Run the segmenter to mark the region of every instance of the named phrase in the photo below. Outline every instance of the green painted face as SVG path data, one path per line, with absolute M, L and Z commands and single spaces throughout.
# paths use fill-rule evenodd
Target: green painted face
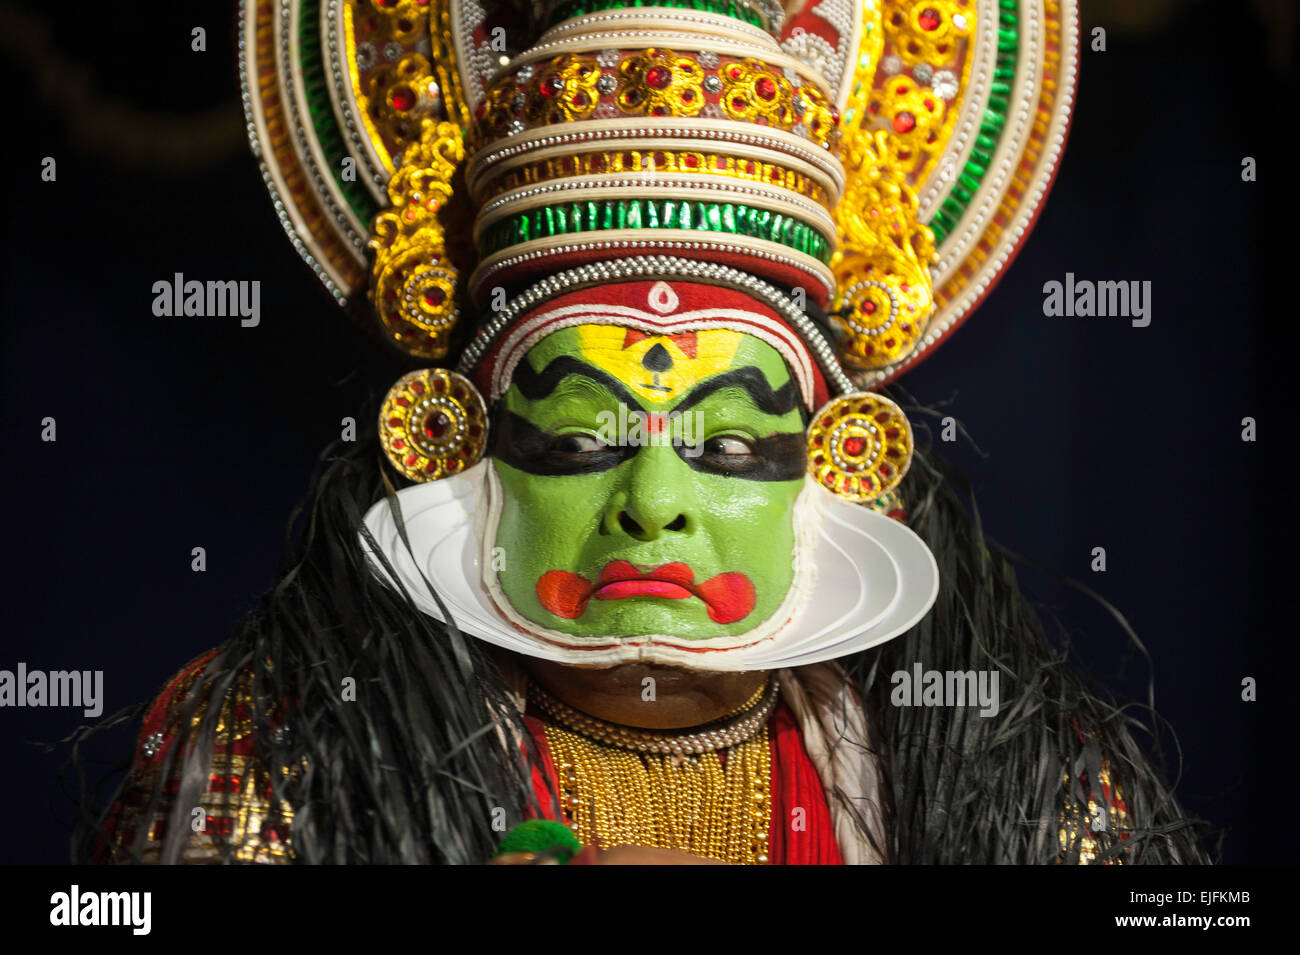
M 498 577 L 511 606 L 525 618 L 548 628 L 580 636 L 669 635 L 697 639 L 748 632 L 772 616 L 791 589 L 795 540 L 792 511 L 806 472 L 804 426 L 798 389 L 779 353 L 757 337 L 717 329 L 674 336 L 648 336 L 622 327 L 589 325 L 557 331 L 535 345 L 518 365 L 494 426 L 493 464 L 503 486 L 504 502 L 495 542 L 504 558 Z

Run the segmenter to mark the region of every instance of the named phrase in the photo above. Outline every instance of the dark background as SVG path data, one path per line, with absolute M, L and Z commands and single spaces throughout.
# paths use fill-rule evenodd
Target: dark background
M 1294 4 L 1152 2 L 1084 3 L 1084 46 L 1074 125 L 1055 187 L 1025 250 L 973 319 L 903 382 L 918 401 L 958 417 L 979 448 L 942 446 L 972 480 L 989 537 L 1054 572 L 1020 571 L 1031 600 L 1072 632 L 1077 661 L 1126 698 L 1144 699 L 1149 676 L 1182 754 L 1179 794 L 1187 807 L 1225 829 L 1224 862 L 1291 862 L 1299 846 L 1289 815 L 1293 626 L 1265 619 L 1291 595 L 1283 582 L 1292 492 L 1263 507 L 1256 453 L 1286 440 L 1288 376 L 1264 370 L 1281 349 L 1273 331 L 1295 321 L 1295 302 L 1281 302 L 1295 248 L 1283 208 L 1294 163 L 1283 146 L 1294 123 Z M 219 642 L 272 579 L 291 508 L 302 497 L 313 463 L 347 416 L 367 417 L 400 369 L 338 310 L 285 240 L 247 146 L 237 91 L 233 8 L 225 4 L 51 7 L 0 2 L 6 120 L 0 504 L 6 510 L 0 668 L 105 670 L 105 715 L 150 696 L 189 658 Z M 79 710 L 0 709 L 0 863 L 65 861 L 70 807 L 52 783 L 67 749 L 41 750 L 82 723 Z M 261 280 L 261 326 L 244 330 L 237 319 L 154 318 L 151 285 L 178 272 L 189 278 Z M 1044 319 L 1042 285 L 1070 271 L 1080 279 L 1152 281 L 1152 325 L 1138 330 L 1125 319 Z M 1059 577 L 1074 577 L 1121 610 L 1151 653 L 1150 669 L 1105 610 Z M 90 756 L 109 762 L 128 751 L 134 727 L 93 745 Z M 1241 442 L 1241 418 L 1260 419 L 1260 445 Z M 1088 29 L 1107 27 L 1107 52 L 1088 50 Z M 1089 571 L 1092 547 L 1106 547 L 1108 572 Z M 1259 182 L 1241 182 L 1242 157 L 1257 158 Z M 1258 702 L 1240 700 L 1243 676 L 1259 680 Z M 207 573 L 190 571 L 192 547 L 207 548 Z M 207 52 L 190 51 L 192 27 L 207 28 Z M 43 417 L 57 418 L 58 442 L 40 441 Z M 40 181 L 42 157 L 57 159 L 57 182 Z M 1164 736 L 1173 775 L 1179 768 L 1173 736 Z

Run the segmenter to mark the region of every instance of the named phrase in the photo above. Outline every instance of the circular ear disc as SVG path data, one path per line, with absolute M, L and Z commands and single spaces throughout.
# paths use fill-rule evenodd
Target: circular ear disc
M 809 470 L 820 485 L 854 503 L 870 503 L 897 487 L 908 470 L 913 452 L 913 440 L 909 422 L 899 406 L 886 398 L 872 393 L 856 393 L 837 398 L 823 406 L 813 419 L 807 431 Z
M 471 382 L 459 373 L 442 369 L 425 369 L 406 374 L 392 386 L 382 406 L 379 417 L 380 441 L 390 461 L 401 474 L 414 481 L 426 482 L 459 473 L 474 465 L 482 456 L 487 441 L 487 414 L 483 398 Z

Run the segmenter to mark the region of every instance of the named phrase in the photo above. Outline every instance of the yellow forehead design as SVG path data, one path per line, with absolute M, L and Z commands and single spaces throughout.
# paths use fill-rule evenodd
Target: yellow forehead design
M 707 330 L 671 335 L 652 335 L 622 326 L 606 325 L 584 325 L 578 327 L 581 355 L 587 361 L 614 376 L 635 394 L 651 403 L 671 401 L 703 379 L 726 370 L 731 365 L 743 334 L 728 330 Z

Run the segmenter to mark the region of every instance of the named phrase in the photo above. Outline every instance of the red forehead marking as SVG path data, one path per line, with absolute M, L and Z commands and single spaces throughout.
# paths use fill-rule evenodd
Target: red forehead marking
M 697 356 L 697 342 L 696 331 L 688 332 L 658 337 L 667 337 L 689 358 L 694 360 Z M 634 344 L 651 336 L 638 330 L 629 328 L 626 333 L 622 348 L 626 349 Z

